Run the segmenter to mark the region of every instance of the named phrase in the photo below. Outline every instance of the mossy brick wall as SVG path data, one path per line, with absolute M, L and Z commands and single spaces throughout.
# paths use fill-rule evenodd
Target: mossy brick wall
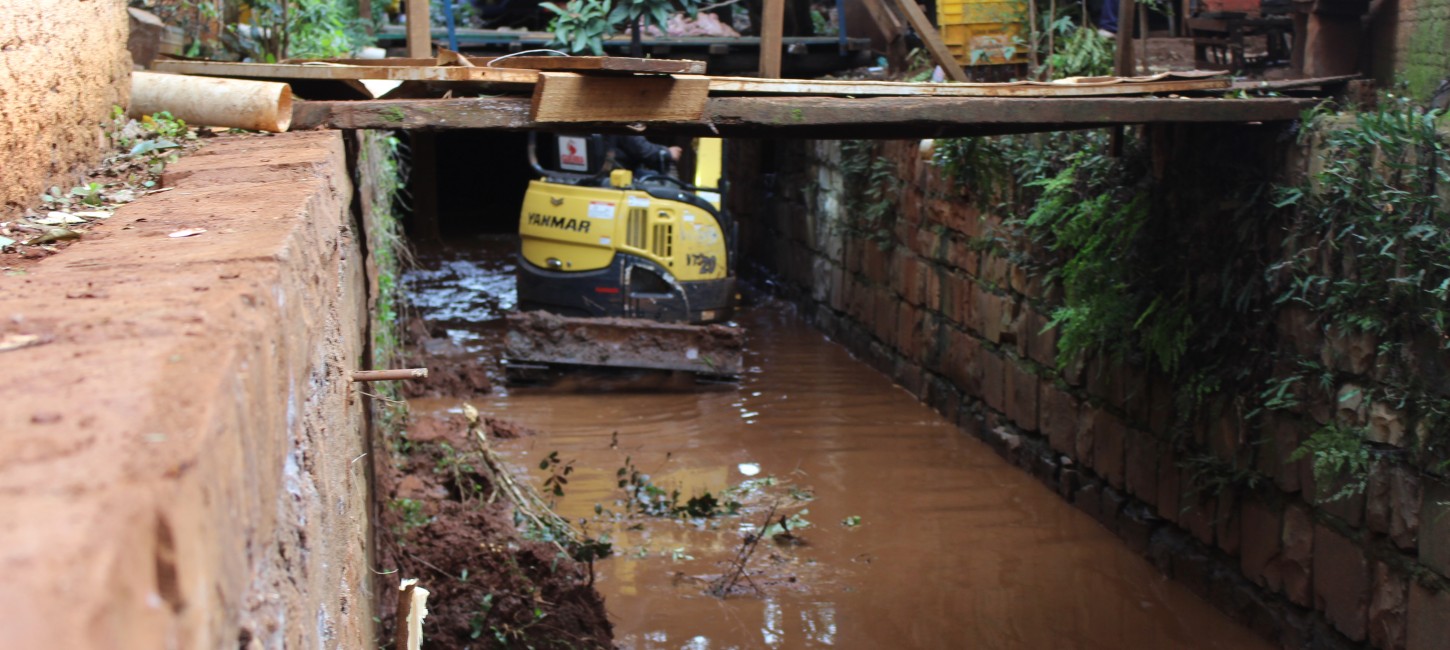
M 1444 0 L 1386 0 L 1384 8 L 1376 18 L 1371 41 L 1371 55 L 1374 76 L 1383 84 L 1400 80 L 1407 82 L 1412 95 L 1422 99 L 1428 98 L 1442 80 L 1450 77 L 1450 1 Z
M 1023 260 L 982 245 L 988 238 L 1012 236 L 1001 215 L 981 212 L 965 191 L 923 157 L 918 141 L 888 141 L 876 147 L 903 184 L 886 227 L 868 232 L 854 228 L 849 186 L 861 180 L 842 170 L 844 144 L 836 141 L 744 141 L 731 144 L 732 204 L 742 224 L 743 258 L 824 332 L 1092 516 L 1164 571 L 1266 637 L 1288 647 L 1433 649 L 1450 640 L 1450 516 L 1443 516 L 1450 489 L 1410 463 L 1377 462 L 1365 495 L 1338 503 L 1318 500 L 1309 461 L 1288 462 L 1288 456 L 1333 409 L 1356 408 L 1386 439 L 1408 445 L 1407 422 L 1382 404 L 1344 404 L 1325 394 L 1297 411 L 1249 420 L 1230 407 L 1200 418 L 1186 442 L 1174 434 L 1176 386 L 1155 372 L 1093 360 L 1059 371 L 1055 331 L 1045 329 L 1060 292 L 1024 270 Z M 1327 335 L 1303 311 L 1283 310 L 1274 325 L 1279 345 L 1339 368 L 1339 385 L 1372 380 L 1374 342 Z M 1241 459 L 1272 484 L 1210 496 L 1193 481 L 1190 453 Z M 1202 137 L 1253 137 L 1228 131 Z

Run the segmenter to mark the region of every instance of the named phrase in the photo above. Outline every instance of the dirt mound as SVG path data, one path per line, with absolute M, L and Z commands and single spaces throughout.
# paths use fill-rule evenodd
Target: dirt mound
M 399 569 L 395 577 L 416 577 L 431 593 L 424 629 L 427 648 L 529 647 L 540 648 L 611 648 L 612 633 L 601 596 L 593 589 L 590 566 L 574 561 L 550 542 L 525 539 L 515 526 L 513 510 L 478 469 L 482 457 L 467 437 L 467 423 L 460 418 L 429 418 L 410 425 L 407 440 L 396 445 L 387 461 L 378 463 L 378 491 L 386 497 L 378 523 L 380 566 Z M 493 436 L 516 436 L 528 430 L 504 420 L 491 419 L 485 424 Z M 396 591 L 386 591 L 380 612 L 395 612 Z M 394 616 L 383 615 L 384 640 L 393 638 Z

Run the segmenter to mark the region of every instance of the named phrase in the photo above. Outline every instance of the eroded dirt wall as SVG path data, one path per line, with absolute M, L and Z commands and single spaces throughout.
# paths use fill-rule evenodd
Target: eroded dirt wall
M 876 149 L 900 188 L 889 193 L 896 211 L 868 231 L 854 225 L 865 206 L 851 200 L 855 180 L 845 168 L 851 153 L 842 142 L 747 142 L 731 144 L 731 204 L 745 232 L 742 259 L 760 266 L 778 291 L 796 300 L 814 324 L 869 363 L 1093 516 L 1163 570 L 1261 634 L 1288 647 L 1439 648 L 1450 635 L 1450 515 L 1450 489 L 1411 464 L 1376 464 L 1367 494 L 1333 503 L 1318 497 L 1308 459 L 1291 462 L 1290 454 L 1315 428 L 1312 414 L 1347 408 L 1328 395 L 1295 417 L 1251 421 L 1226 414 L 1195 425 L 1186 447 L 1173 428 L 1176 387 L 1141 367 L 1103 364 L 1058 368 L 1056 332 L 1046 327 L 1063 295 L 992 242 L 1011 235 L 1003 215 L 980 211 L 968 192 L 922 156 L 916 141 L 885 143 Z M 1273 327 L 1278 345 L 1363 376 L 1374 359 L 1374 344 L 1329 337 L 1306 315 L 1284 308 Z M 1191 453 L 1243 459 L 1270 483 L 1255 490 L 1207 498 L 1187 469 Z M 1244 143 L 1264 141 L 1247 130 L 1206 135 Z
M 0 275 L 0 340 L 36 335 L 37 344 L 0 353 L 6 372 L 0 375 L 0 522 L 0 565 L 9 587 L 0 592 L 0 648 L 372 648 L 373 574 L 368 570 L 369 496 L 363 399 L 347 377 L 362 362 L 367 325 L 364 259 L 349 211 L 352 193 L 341 134 L 331 132 L 219 138 L 167 170 L 163 192 L 125 206 L 85 240 L 21 273 Z M 192 237 L 168 237 L 184 229 L 205 229 Z
M 125 0 L 0 0 L 0 208 L 25 207 L 35 202 L 45 187 L 68 184 L 77 170 L 93 163 L 101 151 L 102 134 L 99 126 L 114 105 L 124 106 L 128 102 L 131 59 L 126 48 L 128 21 Z

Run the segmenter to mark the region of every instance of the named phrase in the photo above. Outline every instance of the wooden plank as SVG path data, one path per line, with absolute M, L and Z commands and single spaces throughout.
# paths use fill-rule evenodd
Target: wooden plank
M 933 26 L 917 5 L 914 0 L 895 0 L 897 6 L 902 12 L 913 29 L 921 39 L 936 62 L 944 71 L 949 79 L 959 82 L 967 82 L 968 78 L 965 72 L 952 55 Z
M 904 36 L 904 30 L 898 18 L 888 10 L 881 0 L 862 0 L 863 5 L 882 34 L 889 43 Z
M 1210 98 L 942 98 L 717 97 L 707 100 L 703 121 L 650 124 L 649 133 L 738 137 L 861 138 L 890 139 L 1016 133 L 1154 123 L 1231 123 L 1289 121 L 1319 103 L 1319 99 L 1287 98 L 1228 99 Z M 558 125 L 530 119 L 530 100 L 521 96 L 438 100 L 382 100 L 351 102 L 299 102 L 294 106 L 293 129 L 324 128 L 357 129 L 461 129 L 550 130 Z M 589 131 L 633 133 L 625 122 L 589 122 Z
M 655 73 L 664 74 L 703 74 L 706 70 L 706 62 L 690 60 L 646 59 L 627 57 L 594 57 L 518 56 L 494 59 L 491 63 L 477 64 L 495 67 L 547 71 L 578 72 Z
M 481 66 L 477 67 L 449 66 L 406 66 L 310 64 L 276 64 L 167 60 L 154 62 L 154 69 L 159 72 L 193 75 L 287 80 L 292 79 L 371 79 L 409 81 L 475 81 L 501 83 L 532 84 L 537 80 L 538 71 Z
M 697 121 L 702 120 L 709 91 L 709 79 L 701 76 L 652 76 L 604 77 L 562 72 L 541 72 L 531 101 L 530 118 L 538 122 L 664 122 Z
M 738 94 L 931 97 L 1070 97 L 1113 96 L 1222 90 L 1230 87 L 1231 80 L 1224 78 L 1188 79 L 1166 79 L 1162 81 L 1081 83 L 1076 84 L 1032 82 L 998 83 L 914 83 L 871 81 L 822 80 L 767 80 L 744 77 L 709 77 L 711 95 Z
M 764 0 L 762 11 L 762 24 L 760 32 L 759 75 L 764 78 L 780 78 L 785 0 Z

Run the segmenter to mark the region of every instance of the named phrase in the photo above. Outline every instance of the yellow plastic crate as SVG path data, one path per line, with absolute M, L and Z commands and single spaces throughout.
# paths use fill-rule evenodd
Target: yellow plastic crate
M 1025 38 L 1026 6 L 1024 2 L 1013 2 L 962 0 L 938 0 L 937 9 L 938 24 L 942 39 L 955 58 L 963 65 L 995 65 L 1023 63 L 1027 61 Z M 974 62 L 972 57 L 975 51 L 983 54 Z M 1009 48 L 1013 50 L 1011 56 L 1006 56 Z

